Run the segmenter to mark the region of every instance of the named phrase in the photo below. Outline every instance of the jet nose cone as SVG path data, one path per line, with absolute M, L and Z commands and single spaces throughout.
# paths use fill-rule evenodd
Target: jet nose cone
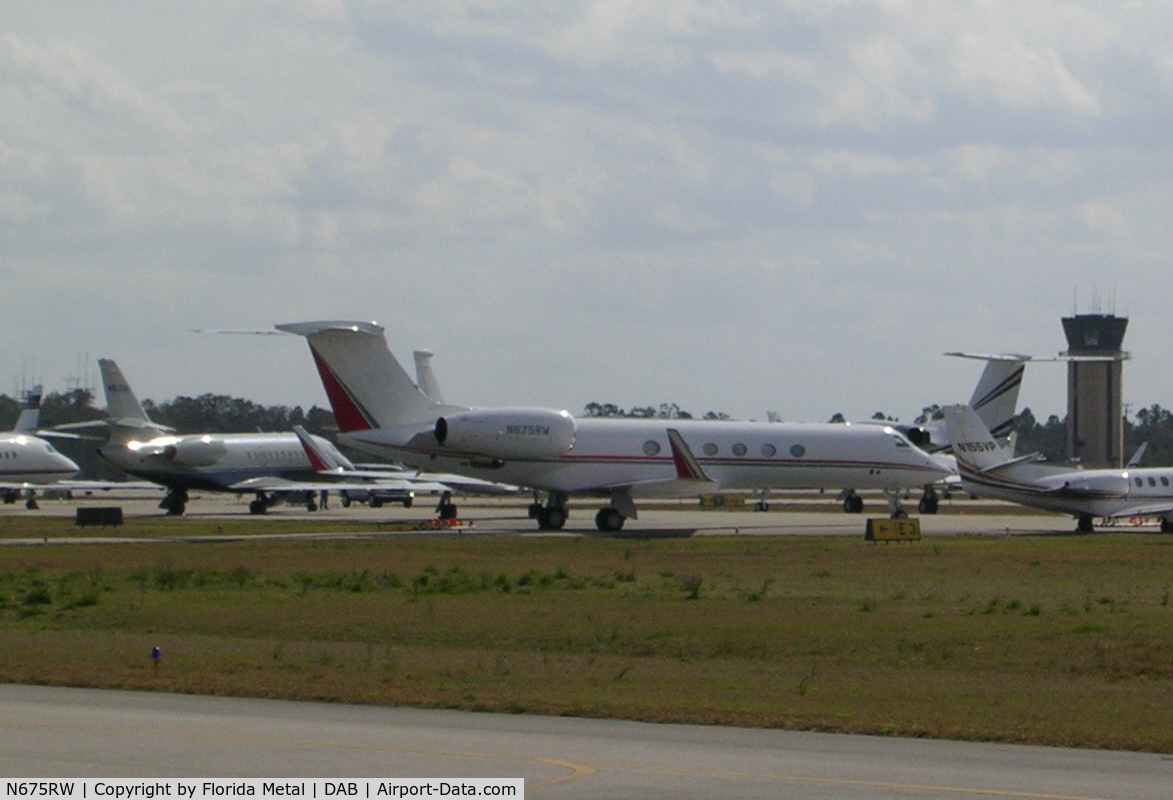
M 943 477 L 947 477 L 957 475 L 956 465 L 953 459 L 943 456 L 933 455 L 929 457 L 929 461 L 933 469 L 939 473 Z

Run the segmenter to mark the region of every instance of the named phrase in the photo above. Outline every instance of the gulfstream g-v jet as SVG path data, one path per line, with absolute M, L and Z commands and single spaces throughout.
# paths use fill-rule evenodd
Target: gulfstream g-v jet
M 904 515 L 896 492 L 905 487 L 923 486 L 953 472 L 947 465 L 914 446 L 904 435 L 889 427 L 866 425 L 576 418 L 565 410 L 549 408 L 480 409 L 435 401 L 416 385 L 388 349 L 382 326 L 372 322 L 322 321 L 278 325 L 277 329 L 306 337 L 340 429 L 339 440 L 360 450 L 390 457 L 416 467 L 447 471 L 532 488 L 546 497 L 530 509 L 543 529 L 560 529 L 566 521 L 569 497 L 582 494 L 610 500 L 595 516 L 599 530 L 619 530 L 627 518 L 636 518 L 638 499 L 684 497 L 727 489 L 840 488 L 847 487 L 888 490 L 895 514 Z

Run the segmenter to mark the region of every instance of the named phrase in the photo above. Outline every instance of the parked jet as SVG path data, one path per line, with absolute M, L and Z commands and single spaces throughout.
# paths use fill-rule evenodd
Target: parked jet
M 979 417 L 1002 443 L 1014 449 L 1010 442 L 1025 365 L 1031 356 L 1016 354 L 979 354 L 951 352 L 944 355 L 981 360 L 986 362 L 969 402 Z M 950 439 L 943 419 L 931 419 L 918 425 L 868 422 L 859 424 L 887 424 L 903 433 L 914 443 L 928 452 L 942 454 L 938 457 L 955 470 L 956 466 L 950 450 Z M 961 488 L 959 476 L 955 473 L 926 487 L 918 504 L 918 511 L 923 514 L 935 514 L 939 507 L 938 488 L 947 493 Z M 863 502 L 853 489 L 846 489 L 839 497 L 847 513 L 860 513 L 863 509 Z
M 430 491 L 442 494 L 441 515 L 455 517 L 455 507 L 451 502 L 451 494 L 456 491 L 492 495 L 515 494 L 520 491 L 519 487 L 482 480 L 452 473 L 428 473 L 408 469 L 398 464 L 380 464 L 354 465 L 349 462 L 339 462 L 331 453 L 320 447 L 320 439 L 311 435 L 301 426 L 294 426 L 294 430 L 317 474 L 340 482 L 330 487 L 343 494 L 344 502 L 365 495 L 376 501 L 405 483 L 418 491 Z
M 968 402 L 996 439 L 1005 441 L 1012 432 L 1017 410 L 1017 401 L 1025 370 L 1025 362 L 1032 360 L 1031 356 L 1019 354 L 983 354 L 951 352 L 944 355 L 985 361 L 986 365 Z M 933 452 L 949 448 L 950 440 L 943 418 L 929 421 L 921 427 L 923 439 L 917 442 L 925 449 Z
M 41 395 L 41 385 L 36 385 L 27 395 L 14 430 L 7 433 L 0 433 L 0 489 L 4 490 L 5 500 L 14 501 L 21 491 L 33 491 L 38 487 L 72 477 L 79 471 L 79 466 L 71 459 L 56 450 L 49 442 L 33 433 L 38 426 Z
M 148 416 L 115 362 L 100 358 L 99 363 L 107 400 L 110 440 L 98 450 L 101 456 L 123 471 L 166 487 L 168 491 L 159 506 L 174 516 L 185 512 L 190 489 L 256 494 L 248 509 L 253 513 L 264 513 L 272 504 L 274 497 L 291 492 L 316 491 L 333 488 L 330 482 L 322 480 L 307 456 L 296 433 L 211 433 L 178 435 L 171 429 L 154 423 Z M 329 441 L 314 436 L 316 444 L 341 464 L 353 466 Z M 406 493 L 413 489 L 411 482 L 405 480 L 399 485 Z
M 972 494 L 1006 500 L 1024 505 L 1071 514 L 1077 519 L 1077 531 L 1086 532 L 1094 531 L 1094 518 L 1153 515 L 1162 517 L 1162 532 L 1173 532 L 1173 468 L 1075 469 L 1038 463 L 1036 454 L 1011 459 L 997 443 L 988 429 L 969 406 L 955 406 L 943 410 L 963 484 Z
M 367 322 L 325 321 L 277 325 L 278 329 L 306 337 L 346 445 L 411 464 L 530 487 L 547 494 L 545 502 L 530 508 L 542 529 L 561 529 L 566 521 L 568 499 L 573 494 L 609 497 L 611 502 L 595 516 L 599 530 L 620 530 L 626 519 L 637 517 L 637 498 L 690 496 L 726 489 L 857 487 L 889 490 L 895 514 L 904 515 L 896 491 L 931 482 L 951 471 L 892 428 L 864 425 L 575 418 L 565 410 L 545 408 L 478 409 L 435 402 L 420 390 L 389 351 L 382 326 Z

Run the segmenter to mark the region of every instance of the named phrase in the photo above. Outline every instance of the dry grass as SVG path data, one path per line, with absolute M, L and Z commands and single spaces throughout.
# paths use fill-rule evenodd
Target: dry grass
M 429 539 L 3 548 L 0 552 L 0 679 L 9 681 L 784 727 L 1074 745 L 1173 752 L 1168 710 L 1173 706 L 1173 537 L 1129 534 L 1078 537 L 946 538 L 883 548 L 844 538 L 701 538 L 642 541 L 583 538 Z M 164 648 L 163 670 L 155 677 L 148 655 L 154 643 Z

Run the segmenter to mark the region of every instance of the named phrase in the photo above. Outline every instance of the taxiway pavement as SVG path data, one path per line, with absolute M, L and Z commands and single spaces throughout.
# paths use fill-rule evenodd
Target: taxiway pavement
M 615 721 L 425 710 L 10 685 L 0 685 L 0 773 L 7 778 L 525 778 L 527 798 L 720 798 L 949 799 L 981 797 L 1056 800 L 1168 800 L 1173 783 L 1173 759 L 1162 755 L 703 726 L 663 725 Z

